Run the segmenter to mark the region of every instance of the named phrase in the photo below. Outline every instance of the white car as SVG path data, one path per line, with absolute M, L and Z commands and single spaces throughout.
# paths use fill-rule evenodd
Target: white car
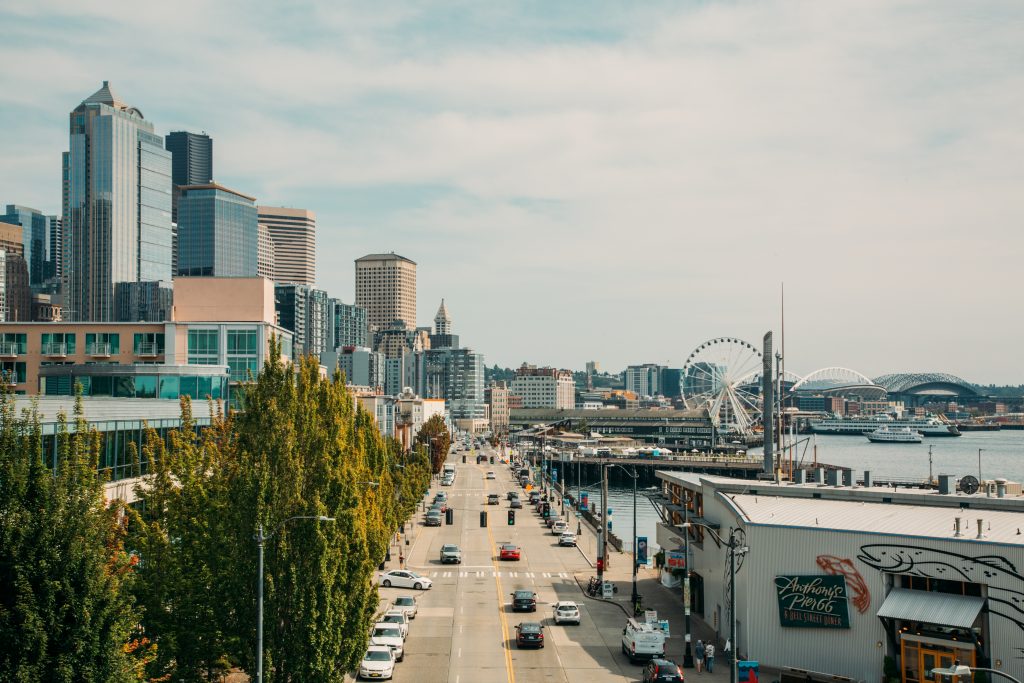
M 400 609 L 394 609 L 386 612 L 381 618 L 380 623 L 389 623 L 399 626 L 404 640 L 408 637 L 409 629 L 409 620 L 404 611 Z
M 397 661 L 400 662 L 404 659 L 404 640 L 400 629 L 397 624 L 383 623 L 378 623 L 374 625 L 370 635 L 370 642 L 375 645 L 380 645 L 389 647 L 393 652 Z
M 553 523 L 551 527 L 551 531 L 552 535 L 560 536 L 568 530 L 568 526 L 566 522 L 561 520 Z
M 575 533 L 569 532 L 565 532 L 560 535 L 559 540 L 559 546 L 571 547 L 575 547 L 577 544 L 577 537 Z
M 400 610 L 404 612 L 409 619 L 415 619 L 418 608 L 416 598 L 410 595 L 397 596 L 390 610 Z
M 491 480 L 497 479 L 496 478 L 496 474 L 492 471 L 488 471 L 486 474 L 486 479 Z
M 554 604 L 553 609 L 553 620 L 556 625 L 566 623 L 580 625 L 580 613 L 577 603 L 570 601 L 561 601 Z
M 393 678 L 395 660 L 395 656 L 390 647 L 383 645 L 370 645 L 359 666 L 358 677 L 362 679 L 375 679 L 384 680 Z
M 399 587 L 412 588 L 418 590 L 429 590 L 432 586 L 432 581 L 428 578 L 420 575 L 415 572 L 407 570 L 393 570 L 383 573 L 379 577 L 379 585 L 386 587 Z

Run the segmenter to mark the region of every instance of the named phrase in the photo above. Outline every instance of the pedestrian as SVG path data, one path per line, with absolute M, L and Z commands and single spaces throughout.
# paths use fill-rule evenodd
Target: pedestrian
M 698 674 L 703 672 L 705 653 L 705 647 L 702 641 L 698 639 L 695 649 L 695 662 Z
M 708 673 L 713 673 L 715 653 L 715 648 L 713 644 L 709 642 L 705 647 L 705 667 Z
M 731 663 L 732 659 L 731 652 L 731 640 L 727 639 L 723 647 L 723 655 L 726 661 Z
M 405 569 L 405 561 L 404 554 L 400 551 L 399 561 L 401 569 Z

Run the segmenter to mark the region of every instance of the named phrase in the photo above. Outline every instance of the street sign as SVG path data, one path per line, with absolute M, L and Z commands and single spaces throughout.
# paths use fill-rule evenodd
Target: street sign
M 686 566 L 686 557 L 684 551 L 680 550 L 671 550 L 666 552 L 666 566 L 671 569 L 678 568 L 683 570 Z
M 637 563 L 646 565 L 648 558 L 648 538 L 645 536 L 639 536 L 636 541 L 637 545 L 636 550 L 636 559 Z
M 775 577 L 780 623 L 784 627 L 836 628 L 849 629 L 848 599 L 845 575 L 791 575 Z

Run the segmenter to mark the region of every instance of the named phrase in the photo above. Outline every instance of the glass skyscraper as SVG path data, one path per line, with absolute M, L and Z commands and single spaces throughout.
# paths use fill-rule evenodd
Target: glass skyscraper
M 171 181 L 171 154 L 164 149 L 163 139 L 155 134 L 153 124 L 143 118 L 141 111 L 118 100 L 105 80 L 101 89 L 82 102 L 70 115 L 70 148 L 67 158 L 67 211 L 63 225 L 65 246 L 64 283 L 66 317 L 74 321 L 111 321 L 116 319 L 115 285 L 120 282 L 167 281 L 172 278 Z
M 0 221 L 15 225 L 21 225 L 23 233 L 24 258 L 28 266 L 29 274 L 29 281 L 31 285 L 39 285 L 43 283 L 46 277 L 46 264 L 48 260 L 47 245 L 50 229 L 50 218 L 38 210 L 24 206 L 9 204 L 6 208 L 6 213 L 0 216 Z
M 257 277 L 257 256 L 258 224 L 255 199 L 216 184 L 206 184 L 180 187 L 178 234 L 178 276 Z
M 209 135 L 192 133 L 185 131 L 175 131 L 165 136 L 165 147 L 172 155 L 172 182 L 174 186 L 174 199 L 172 203 L 172 221 L 177 223 L 178 197 L 178 188 L 185 186 L 207 184 L 213 182 L 213 142 Z

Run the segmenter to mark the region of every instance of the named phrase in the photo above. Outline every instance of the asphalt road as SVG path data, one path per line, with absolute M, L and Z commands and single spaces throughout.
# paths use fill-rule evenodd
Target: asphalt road
M 444 488 L 436 480 L 428 500 L 439 490 L 447 491 L 454 514 L 454 524 L 425 528 L 421 511 L 417 515 L 407 551 L 407 567 L 434 579 L 433 590 L 418 592 L 419 610 L 405 645 L 405 660 L 396 667 L 396 683 L 533 683 L 537 682 L 596 683 L 641 679 L 642 669 L 621 655 L 620 634 L 626 617 L 617 606 L 584 599 L 573 575 L 584 580 L 595 572 L 579 549 L 561 546 L 529 505 L 516 511 L 516 525 L 508 526 L 506 491 L 522 491 L 496 453 L 486 449 L 486 455 L 495 454 L 495 464 L 475 465 L 475 457 L 467 452 L 467 464 L 461 462 L 462 452 L 448 458 L 457 465 L 456 484 Z M 515 625 L 524 621 L 539 621 L 545 625 L 545 649 L 517 650 L 515 643 Z M 553 602 L 568 599 L 579 603 L 583 620 L 580 626 L 555 626 L 551 618 Z M 537 613 L 512 613 L 511 592 L 522 587 L 538 593 Z M 461 565 L 440 565 L 439 548 L 446 543 L 457 543 L 464 557 Z M 522 553 L 521 561 L 499 561 L 497 547 L 506 541 L 519 545 Z M 383 601 L 413 590 L 380 588 Z M 486 505 L 487 493 L 500 493 L 500 505 Z M 488 512 L 488 526 L 480 526 L 480 511 Z M 486 480 L 486 472 L 493 471 L 497 480 Z

